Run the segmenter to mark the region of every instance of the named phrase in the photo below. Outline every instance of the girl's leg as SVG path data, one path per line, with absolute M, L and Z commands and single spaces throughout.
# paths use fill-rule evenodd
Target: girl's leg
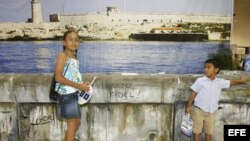
M 200 141 L 200 134 L 193 133 L 194 141 Z
M 212 135 L 210 134 L 205 134 L 205 141 L 211 141 Z
M 64 141 L 74 141 L 76 132 L 80 125 L 80 118 L 70 118 L 66 120 L 67 122 L 67 129 L 65 134 Z

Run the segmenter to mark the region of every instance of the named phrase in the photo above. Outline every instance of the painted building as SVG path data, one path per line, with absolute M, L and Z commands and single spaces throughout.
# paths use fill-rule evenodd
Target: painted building
M 32 22 L 35 23 L 42 23 L 43 22 L 42 18 L 41 5 L 40 0 L 33 0 L 31 1 L 32 15 Z
M 50 22 L 60 22 L 63 24 L 91 24 L 95 23 L 99 25 L 108 25 L 121 24 L 119 25 L 128 24 L 137 24 L 156 23 L 161 23 L 163 24 L 168 23 L 180 23 L 184 22 L 199 23 L 230 23 L 231 21 L 231 17 L 227 16 L 204 15 L 193 15 L 173 14 L 151 13 L 133 13 L 119 12 L 119 10 L 115 7 L 107 7 L 107 11 L 105 12 L 97 12 L 82 14 L 68 14 L 62 13 L 54 14 L 50 15 Z

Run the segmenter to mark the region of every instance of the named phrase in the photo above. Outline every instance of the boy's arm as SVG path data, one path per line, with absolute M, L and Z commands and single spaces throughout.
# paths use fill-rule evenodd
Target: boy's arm
M 238 84 L 242 84 L 247 82 L 248 80 L 248 76 L 243 76 L 241 79 L 237 80 L 230 80 L 230 85 Z
M 186 110 L 185 108 L 187 114 L 190 114 L 191 112 L 191 108 L 195 98 L 197 94 L 196 92 L 192 91 L 191 96 L 190 94 L 189 100 L 186 106 Z

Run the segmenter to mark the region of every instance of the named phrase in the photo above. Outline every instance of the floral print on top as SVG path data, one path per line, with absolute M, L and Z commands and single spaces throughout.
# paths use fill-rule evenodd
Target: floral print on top
M 64 66 L 64 77 L 67 79 L 77 83 L 83 83 L 80 71 L 79 70 L 79 61 L 75 59 L 71 58 L 68 58 Z M 70 86 L 64 85 L 64 84 L 56 83 L 56 85 L 55 90 L 58 91 L 59 94 L 63 95 L 73 93 L 79 90 L 75 88 Z M 68 65 L 68 70 L 67 68 Z M 59 84 L 60 84 L 60 88 L 59 85 Z M 65 72 L 66 70 L 66 74 Z M 59 86 L 59 89 L 58 88 Z

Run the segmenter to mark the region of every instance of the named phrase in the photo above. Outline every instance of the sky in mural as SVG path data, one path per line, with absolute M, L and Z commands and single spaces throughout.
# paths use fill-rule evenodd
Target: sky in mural
M 201 14 L 224 15 L 232 15 L 232 0 L 41 0 L 42 10 L 43 17 L 44 21 L 49 21 L 49 14 L 62 13 L 76 13 L 99 12 L 105 12 L 107 6 L 116 6 L 122 12 L 132 12 L 161 13 L 184 14 Z M 31 17 L 31 7 L 30 0 L 0 0 L 0 22 L 23 22 L 27 21 L 27 19 Z

